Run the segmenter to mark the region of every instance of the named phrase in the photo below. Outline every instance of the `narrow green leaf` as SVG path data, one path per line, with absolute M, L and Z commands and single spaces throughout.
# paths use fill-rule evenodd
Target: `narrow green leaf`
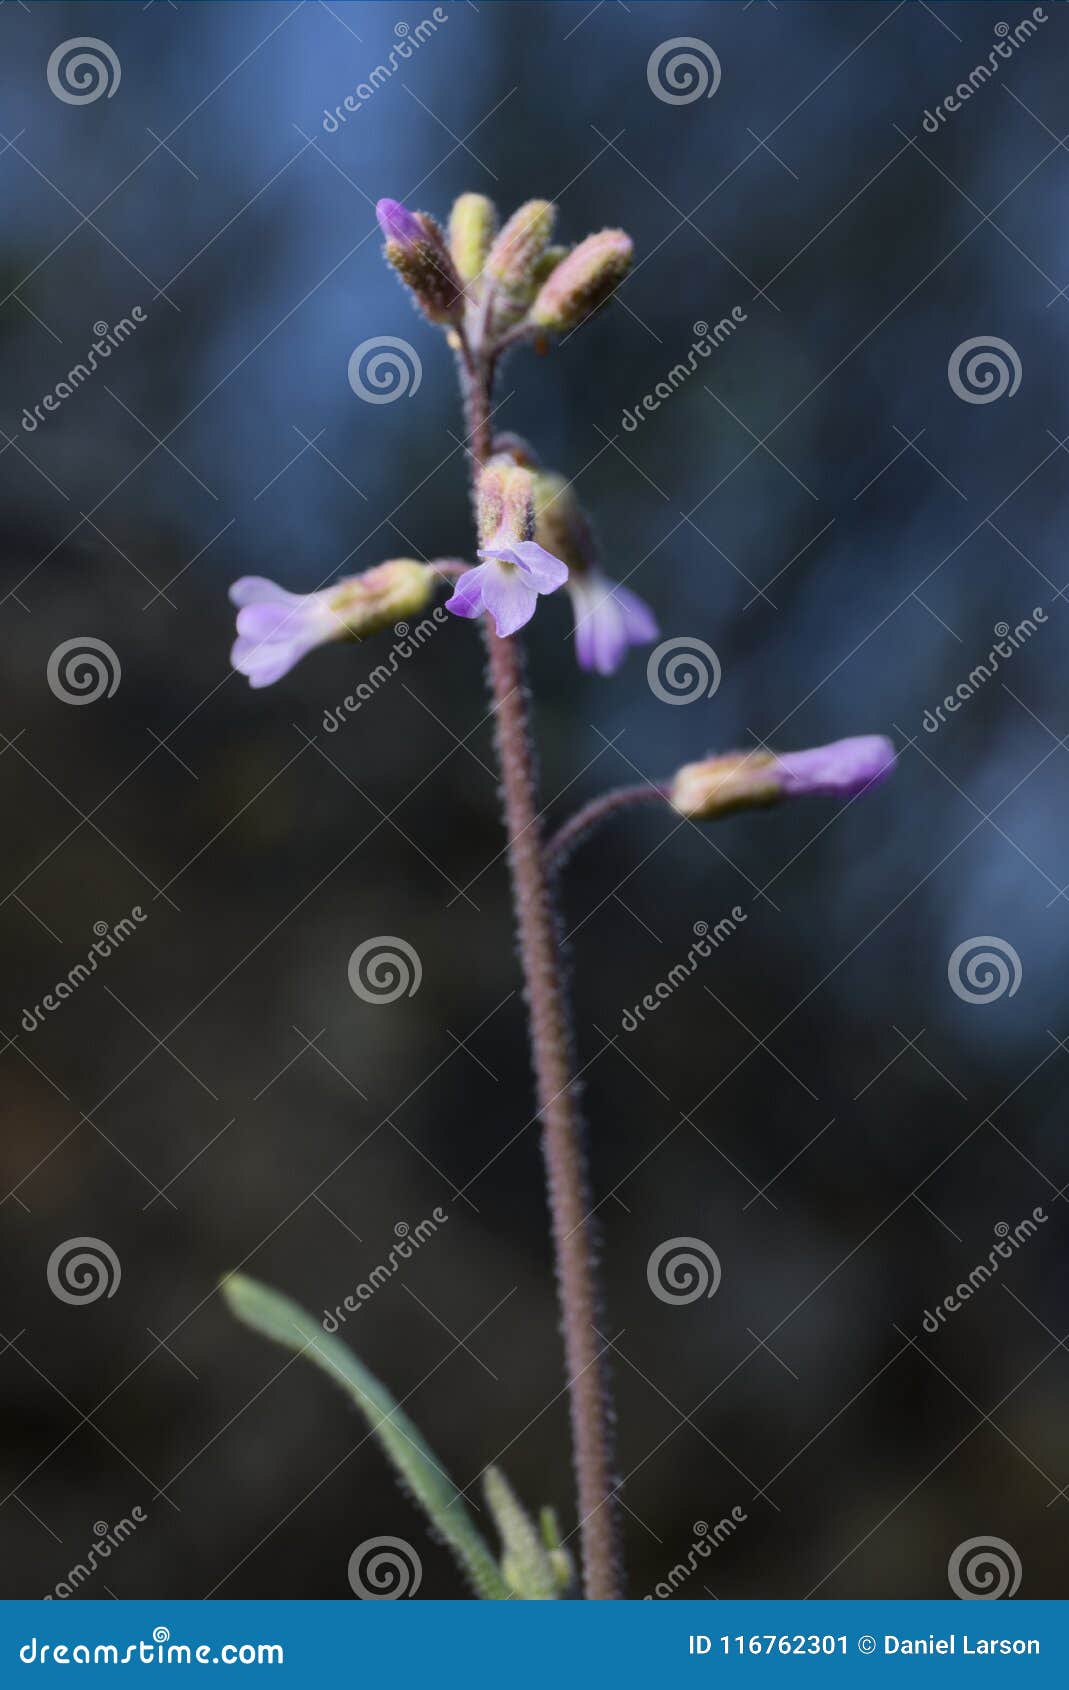
M 312 1361 L 350 1393 L 406 1486 L 424 1510 L 436 1531 L 447 1541 L 480 1598 L 506 1600 L 510 1594 L 489 1549 L 477 1529 L 461 1495 L 416 1428 L 381 1382 L 361 1363 L 338 1337 L 328 1333 L 292 1299 L 248 1277 L 233 1273 L 222 1282 L 221 1290 L 234 1316 L 254 1330 Z

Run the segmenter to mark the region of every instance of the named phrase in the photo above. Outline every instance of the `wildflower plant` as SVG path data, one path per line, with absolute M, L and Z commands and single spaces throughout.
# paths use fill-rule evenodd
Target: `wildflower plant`
M 580 1556 L 577 1569 L 549 1510 L 534 1520 L 497 1468 L 484 1474 L 485 1500 L 501 1544 L 492 1549 L 421 1433 L 345 1344 L 283 1295 L 242 1275 L 231 1275 L 222 1287 L 235 1316 L 265 1336 L 313 1360 L 352 1396 L 410 1494 L 455 1554 L 477 1596 L 493 1599 L 621 1598 L 624 1594 L 610 1386 L 601 1338 L 595 1234 L 554 884 L 571 851 L 600 825 L 636 804 L 653 802 L 699 823 L 808 794 L 851 799 L 884 778 L 895 765 L 890 741 L 871 735 L 798 752 L 725 752 L 685 766 L 663 782 L 616 789 L 594 799 L 547 839 L 541 826 L 521 631 L 547 599 L 566 590 L 574 612 L 576 657 L 581 667 L 605 677 L 620 668 L 630 648 L 659 638 L 655 614 L 635 593 L 603 572 L 592 527 L 565 476 L 543 466 L 524 439 L 492 430 L 493 385 L 504 354 L 525 344 L 543 347 L 578 327 L 609 300 L 630 266 L 632 243 L 621 229 L 602 229 L 570 249 L 553 243 L 556 209 L 541 199 L 525 203 L 499 229 L 496 209 L 486 197 L 469 193 L 455 201 L 446 231 L 429 215 L 384 198 L 377 209 L 388 260 L 429 322 L 440 326 L 456 359 L 465 416 L 477 534 L 476 561 L 393 559 L 313 594 L 297 595 L 259 577 L 243 577 L 230 590 L 239 615 L 231 662 L 256 688 L 275 683 L 318 645 L 367 637 L 421 611 L 443 586 L 451 592 L 444 608 L 459 618 L 479 621 L 484 637 L 548 1192 L 571 1424 Z

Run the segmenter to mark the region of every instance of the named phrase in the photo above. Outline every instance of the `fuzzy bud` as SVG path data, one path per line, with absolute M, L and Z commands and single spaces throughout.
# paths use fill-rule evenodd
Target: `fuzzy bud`
M 850 799 L 882 781 L 895 767 L 895 751 L 889 740 L 881 736 L 860 736 L 799 752 L 776 754 L 768 752 L 732 753 L 687 765 L 678 771 L 670 786 L 670 802 L 679 813 L 693 820 L 709 820 L 743 809 L 768 806 L 792 796 L 819 795 Z
M 419 307 L 431 322 L 452 324 L 460 314 L 462 285 L 439 226 L 428 214 L 410 211 L 396 200 L 384 199 L 377 202 L 376 213 L 385 241 L 385 256 L 412 292 Z
M 525 1510 L 504 1475 L 498 1468 L 491 1466 L 485 1472 L 483 1484 L 487 1505 L 501 1538 L 503 1549 L 501 1572 L 508 1586 L 517 1597 L 528 1600 L 558 1599 L 561 1579 L 538 1529 Z
M 485 271 L 497 288 L 497 303 L 494 318 L 496 328 L 507 326 L 522 316 L 533 296 L 537 285 L 535 272 L 552 235 L 556 214 L 555 206 L 546 201 L 532 200 L 521 206 L 509 219 L 494 241 L 486 260 Z
M 494 457 L 484 468 L 479 479 L 477 501 L 480 546 L 488 546 L 502 537 L 514 542 L 532 540 L 535 528 L 534 478 L 528 470 L 519 466 L 509 457 Z
M 434 569 L 415 560 L 402 558 L 388 561 L 341 582 L 326 595 L 329 608 L 344 624 L 350 637 L 363 638 L 419 614 L 426 607 L 434 592 L 437 580 Z
M 466 285 L 476 279 L 482 271 L 497 229 L 497 213 L 492 201 L 485 196 L 474 193 L 465 193 L 456 200 L 451 211 L 449 223 L 449 246 L 454 265 L 462 283 Z
M 573 328 L 606 302 L 628 271 L 633 257 L 633 242 L 622 230 L 607 229 L 588 237 L 563 258 L 540 288 L 530 311 L 530 321 L 557 334 Z
M 546 248 L 534 266 L 534 281 L 539 287 L 550 276 L 557 266 L 568 254 L 571 249 L 563 245 L 554 245 Z
M 770 805 L 779 801 L 781 794 L 775 775 L 775 759 L 772 754 L 739 752 L 724 755 L 689 764 L 679 770 L 671 784 L 670 801 L 679 814 L 694 820 L 707 820 L 742 809 Z
M 555 472 L 535 469 L 533 473 L 533 491 L 536 515 L 535 540 L 566 563 L 574 576 L 587 573 L 596 566 L 596 546 L 590 522 L 565 477 Z
M 514 463 L 526 468 L 537 469 L 539 460 L 534 448 L 524 438 L 513 432 L 507 431 L 493 437 L 493 451 L 495 456 L 502 455 L 510 457 Z

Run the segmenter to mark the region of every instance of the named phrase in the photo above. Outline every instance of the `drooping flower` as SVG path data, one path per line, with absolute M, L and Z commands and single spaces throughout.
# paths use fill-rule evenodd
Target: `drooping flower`
M 287 674 L 306 653 L 333 640 L 362 638 L 424 609 L 436 585 L 434 569 L 410 559 L 395 559 L 308 595 L 293 593 L 264 577 L 244 576 L 231 586 L 229 595 L 237 610 L 237 637 L 231 651 L 231 665 L 257 689 L 270 685 Z
M 681 767 L 670 785 L 670 801 L 678 812 L 694 820 L 709 820 L 738 810 L 772 805 L 788 797 L 811 795 L 851 798 L 884 780 L 895 767 L 896 753 L 888 738 L 873 735 L 849 738 L 800 752 L 780 754 L 765 751 L 728 753 Z
M 566 561 L 569 571 L 568 587 L 575 616 L 576 657 L 581 667 L 607 677 L 618 669 L 630 647 L 657 639 L 659 631 L 654 614 L 643 600 L 627 588 L 609 579 L 597 563 L 597 550 L 591 526 L 569 483 L 559 474 L 535 468 L 533 473 L 536 514 L 535 537 Z
M 569 590 L 575 613 L 575 643 L 577 659 L 581 668 L 606 677 L 616 672 L 631 646 L 647 643 L 658 638 L 659 629 L 652 612 L 645 602 L 623 585 L 611 581 L 598 569 L 586 575 L 573 574 L 569 580 Z
M 516 464 L 509 455 L 492 458 L 481 472 L 478 489 L 479 565 L 462 574 L 446 609 L 461 617 L 474 618 L 484 611 L 491 615 L 498 637 L 507 637 L 526 624 L 533 616 L 539 596 L 556 590 L 568 580 L 568 566 L 533 538 L 535 522 L 533 477 L 530 471 Z

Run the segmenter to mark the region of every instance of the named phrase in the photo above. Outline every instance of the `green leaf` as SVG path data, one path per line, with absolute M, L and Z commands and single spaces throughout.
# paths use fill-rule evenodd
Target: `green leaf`
M 507 1600 L 510 1592 L 460 1493 L 415 1426 L 387 1390 L 338 1337 L 328 1333 L 292 1299 L 242 1274 L 232 1274 L 222 1282 L 221 1290 L 233 1314 L 252 1329 L 312 1361 L 349 1392 L 399 1474 L 436 1529 L 452 1549 L 478 1596 L 488 1599 Z

